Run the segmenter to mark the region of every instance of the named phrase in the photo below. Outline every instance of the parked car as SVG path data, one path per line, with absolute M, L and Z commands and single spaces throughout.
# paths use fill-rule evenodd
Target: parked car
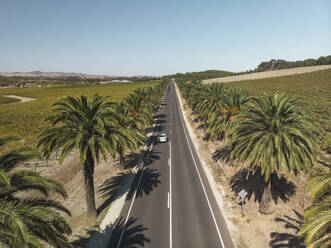
M 166 134 L 163 133 L 161 134 L 157 137 L 157 141 L 160 143 L 164 143 L 168 141 L 168 138 Z

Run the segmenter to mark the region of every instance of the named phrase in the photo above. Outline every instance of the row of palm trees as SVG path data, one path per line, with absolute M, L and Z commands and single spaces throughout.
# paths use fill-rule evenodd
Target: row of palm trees
M 83 166 L 84 180 L 87 208 L 87 214 L 92 217 L 96 217 L 96 211 L 94 185 L 94 180 L 93 178 L 95 165 L 99 163 L 102 158 L 105 162 L 110 157 L 116 158 L 118 155 L 121 166 L 124 166 L 124 158 L 127 151 L 136 151 L 146 140 L 146 131 L 153 123 L 153 114 L 161 102 L 161 99 L 167 83 L 163 81 L 153 88 L 140 88 L 136 90 L 121 101 L 116 103 L 109 101 L 109 97 L 103 97 L 99 95 L 95 95 L 90 98 L 84 95 L 77 98 L 68 96 L 63 97 L 52 105 L 52 110 L 53 114 L 48 116 L 46 119 L 52 126 L 41 133 L 38 138 L 37 146 L 41 148 L 43 157 L 47 158 L 51 154 L 57 150 L 61 150 L 60 155 L 60 161 L 64 160 L 70 152 L 77 151 L 80 156 L 80 162 Z
M 264 179 L 267 191 L 263 194 L 259 209 L 260 213 L 266 214 L 270 212 L 271 190 L 271 185 L 276 176 L 281 177 L 285 174 L 287 177 L 291 174 L 298 176 L 302 173 L 309 176 L 313 173 L 319 150 L 318 133 L 311 119 L 303 110 L 302 104 L 295 98 L 290 97 L 285 94 L 264 95 L 257 97 L 250 97 L 242 90 L 238 88 L 225 87 L 222 83 L 215 83 L 207 85 L 200 82 L 191 82 L 179 79 L 177 82 L 181 92 L 188 105 L 203 123 L 205 129 L 212 139 L 222 140 L 226 142 L 227 159 L 248 166 L 248 170 L 252 173 L 259 172 Z M 330 195 L 331 187 L 331 182 L 330 172 L 312 178 L 309 185 L 314 200 L 314 205 L 305 211 L 305 223 L 301 233 L 309 247 L 330 247 L 331 215 Z
M 45 119 L 51 126 L 39 135 L 37 145 L 40 149 L 42 158 L 49 158 L 55 151 L 60 150 L 60 162 L 62 162 L 70 152 L 74 151 L 79 153 L 81 163 L 83 167 L 87 209 L 87 214 L 92 217 L 96 216 L 93 174 L 95 165 L 99 163 L 101 159 L 106 160 L 110 157 L 119 158 L 120 164 L 124 166 L 126 152 L 137 151 L 141 145 L 145 143 L 147 130 L 153 125 L 153 114 L 161 102 L 161 98 L 168 82 L 163 81 L 155 87 L 138 89 L 120 102 L 111 102 L 109 97 L 104 97 L 97 95 L 90 97 L 81 94 L 78 98 L 67 96 L 60 99 L 52 105 L 52 114 Z M 0 137 L 0 147 L 6 147 L 5 151 L 0 157 L 0 247 L 9 247 L 18 248 L 25 247 L 42 248 L 47 244 L 53 247 L 73 247 L 68 240 L 68 236 L 72 232 L 70 227 L 62 215 L 71 212 L 59 203 L 48 198 L 49 194 L 53 192 L 60 194 L 64 199 L 68 196 L 62 185 L 33 171 L 15 169 L 19 164 L 40 156 L 29 147 L 17 146 L 18 137 Z M 33 190 L 37 197 L 31 197 L 31 190 Z M 10 143 L 16 143 L 16 148 L 11 148 Z

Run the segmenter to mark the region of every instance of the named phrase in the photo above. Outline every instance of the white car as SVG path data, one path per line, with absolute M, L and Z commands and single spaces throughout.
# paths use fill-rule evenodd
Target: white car
M 168 138 L 166 134 L 163 133 L 161 134 L 157 137 L 157 139 L 159 143 L 163 143 L 168 141 Z

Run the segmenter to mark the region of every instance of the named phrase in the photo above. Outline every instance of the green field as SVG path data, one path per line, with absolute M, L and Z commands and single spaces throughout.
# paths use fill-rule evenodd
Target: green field
M 321 131 L 331 133 L 331 69 L 308 73 L 279 77 L 254 80 L 235 82 L 227 83 L 226 86 L 239 87 L 244 89 L 253 95 L 260 95 L 264 93 L 271 94 L 278 92 L 284 92 L 292 96 L 299 97 L 305 105 L 305 110 L 311 114 Z
M 88 95 L 92 95 L 97 93 L 103 96 L 111 96 L 110 101 L 119 101 L 125 97 L 134 90 L 141 87 L 148 87 L 156 85 L 158 81 L 148 81 L 150 82 L 130 83 L 121 83 L 106 85 L 99 85 L 61 86 L 57 86 L 38 88 L 4 88 L 0 89 L 0 102 L 3 97 L 1 96 L 8 94 L 36 98 L 37 100 L 29 102 L 6 105 L 0 105 L 0 136 L 13 134 L 22 137 L 28 145 L 34 145 L 38 134 L 45 129 L 46 124 L 43 120 L 45 116 L 51 113 L 51 105 L 58 98 L 64 95 L 78 96 L 82 93 Z

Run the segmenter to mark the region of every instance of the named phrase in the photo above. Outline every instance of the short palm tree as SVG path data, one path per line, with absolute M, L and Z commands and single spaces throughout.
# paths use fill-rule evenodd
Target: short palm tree
M 27 147 L 18 147 L 10 150 L 0 155 L 0 246 L 17 248 L 24 247 L 44 247 L 45 242 L 54 247 L 72 247 L 68 241 L 67 235 L 71 234 L 71 229 L 59 212 L 70 214 L 70 212 L 60 204 L 54 201 L 44 198 L 29 198 L 24 194 L 29 190 L 33 190 L 38 192 L 46 198 L 51 191 L 57 192 L 64 197 L 67 196 L 63 186 L 52 180 L 44 177 L 35 172 L 24 170 L 12 170 L 20 163 L 30 159 L 36 157 L 36 153 Z M 19 140 L 17 137 L 2 137 L 0 140 L 0 146 Z
M 318 147 L 317 136 L 315 130 L 311 121 L 299 107 L 300 105 L 297 99 L 291 98 L 283 94 L 276 94 L 272 96 L 265 95 L 257 98 L 253 98 L 251 103 L 247 106 L 246 110 L 239 113 L 238 118 L 241 120 L 240 125 L 236 125 L 233 131 L 233 136 L 230 147 L 232 157 L 242 162 L 248 162 L 254 171 L 261 166 L 261 174 L 264 178 L 266 183 L 270 184 L 270 176 L 275 172 L 280 177 L 284 171 L 288 174 L 293 173 L 298 176 L 300 172 L 309 173 L 315 162 Z M 270 199 L 270 186 L 265 193 L 260 206 L 260 213 L 267 213 Z
M 315 175 L 308 181 L 307 186 L 307 190 L 311 192 L 311 197 L 314 202 L 312 206 L 308 207 L 304 212 L 304 224 L 301 229 L 299 234 L 304 238 L 305 242 L 309 248 L 316 248 L 331 247 L 331 181 L 331 172 L 327 172 L 329 173 Z
M 52 127 L 44 131 L 39 135 L 37 145 L 42 148 L 42 155 L 48 156 L 57 149 L 61 147 L 60 162 L 73 150 L 78 150 L 80 157 L 80 161 L 83 167 L 84 181 L 87 209 L 87 214 L 91 216 L 96 216 L 95 196 L 94 187 L 94 182 L 93 177 L 95 164 L 99 162 L 101 155 L 105 161 L 108 153 L 114 157 L 116 152 L 116 147 L 119 141 L 124 139 L 122 129 L 113 124 L 114 118 L 114 114 L 112 110 L 113 104 L 105 100 L 108 98 L 95 95 L 89 98 L 85 95 L 81 95 L 77 98 L 68 96 L 63 97 L 52 105 L 53 115 L 48 116 L 46 120 L 50 122 Z

